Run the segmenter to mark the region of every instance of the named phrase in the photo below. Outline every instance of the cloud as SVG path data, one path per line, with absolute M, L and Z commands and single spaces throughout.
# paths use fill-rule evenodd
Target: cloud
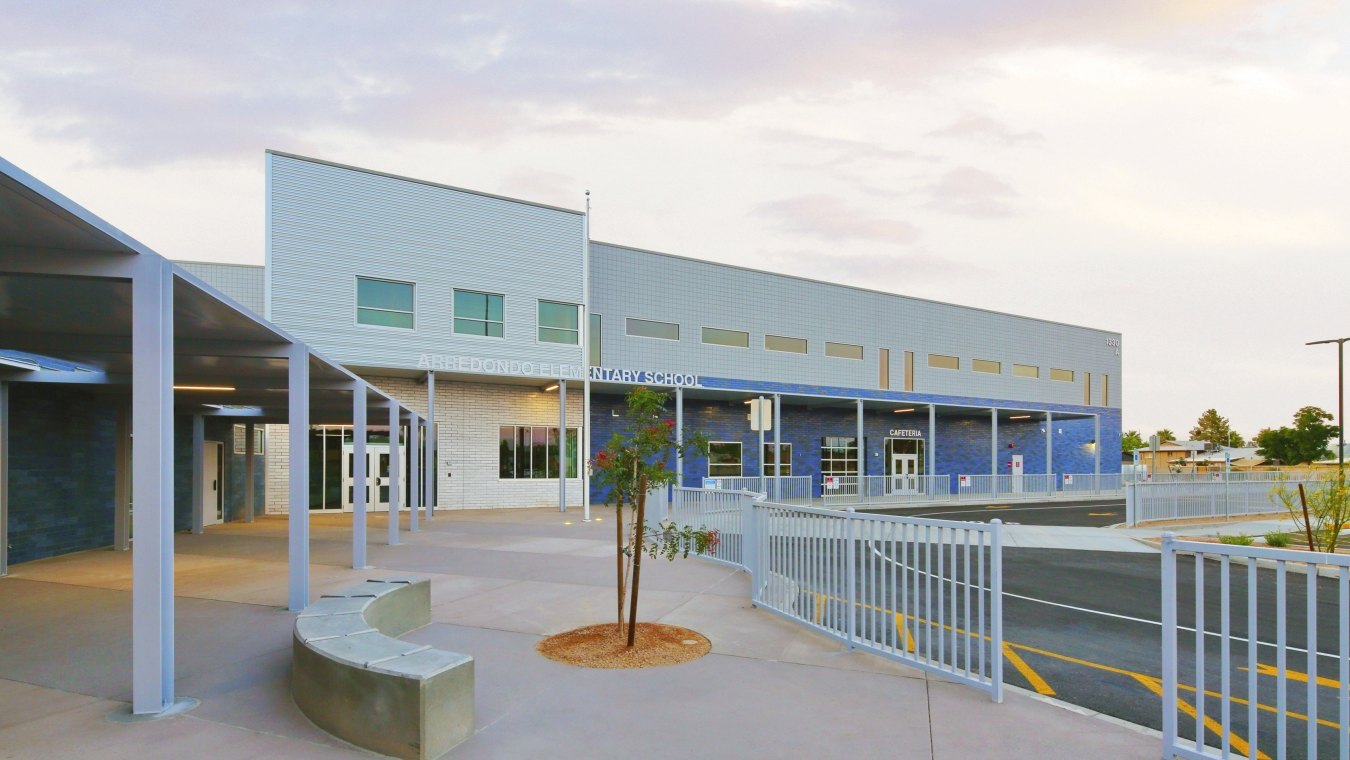
M 965 262 L 924 253 L 866 252 L 808 249 L 763 250 L 756 253 L 755 267 L 770 271 L 867 288 L 913 295 L 913 283 L 951 282 L 954 278 L 977 276 L 988 270 Z
M 953 168 L 922 190 L 928 197 L 925 205 L 930 208 L 954 214 L 976 218 L 991 218 L 1006 217 L 1015 213 L 1011 202 L 1020 196 L 1011 186 L 989 173 L 967 166 Z
M 1011 145 L 1039 142 L 1044 139 L 1040 133 L 1030 130 L 1022 131 L 1016 130 L 988 116 L 973 114 L 967 114 L 957 119 L 947 126 L 928 132 L 927 136 L 936 137 L 989 140 Z
M 975 60 L 1033 42 L 1067 44 L 1166 44 L 1186 53 L 1191 30 L 1233 27 L 1248 17 L 1248 2 L 1215 3 L 1198 0 L 1037 0 L 954 4 L 930 0 L 900 4 L 875 0 L 843 2 L 708 2 L 661 5 L 617 0 L 559 4 L 517 0 L 477 0 L 388 4 L 296 2 L 240 6 L 160 0 L 134 3 L 12 3 L 0 28 L 0 97 L 12 103 L 39 133 L 87 143 L 107 160 L 128 164 L 163 163 L 185 158 L 254 157 L 261 146 L 289 147 L 317 131 L 352 131 L 375 139 L 492 142 L 556 125 L 556 114 L 569 113 L 566 129 L 585 131 L 622 118 L 695 119 L 725 116 L 748 104 L 840 91 L 862 81 L 898 90 L 920 87 L 937 74 L 966 68 Z
M 755 212 L 774 221 L 778 229 L 789 233 L 806 235 L 823 240 L 836 242 L 859 240 L 908 245 L 915 243 L 920 237 L 920 230 L 909 222 L 874 215 L 849 205 L 837 197 L 813 193 L 761 204 Z

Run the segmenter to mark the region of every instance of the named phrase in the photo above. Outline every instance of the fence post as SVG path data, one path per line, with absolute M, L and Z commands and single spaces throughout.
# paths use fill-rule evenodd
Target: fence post
M 1124 484 L 1125 496 L 1125 514 L 1127 526 L 1134 527 L 1136 523 L 1136 502 L 1137 496 L 1135 483 Z
M 754 497 L 750 493 L 742 492 L 740 496 L 741 504 L 741 557 L 743 565 L 749 574 L 751 583 L 751 603 L 755 604 L 760 601 L 758 562 L 758 533 L 756 529 L 756 514 Z
M 1002 531 L 1003 525 L 1001 520 L 996 518 L 990 521 L 991 529 L 991 585 L 990 589 L 991 631 L 990 653 L 992 696 L 995 703 L 1003 702 L 1003 622 L 1002 599 L 1003 594 Z
M 854 507 L 848 507 L 845 517 L 845 581 L 846 589 L 844 594 L 848 648 L 854 650 L 857 595 L 856 586 L 856 549 L 854 541 L 855 528 Z
M 1171 757 L 1176 743 L 1177 733 L 1177 697 L 1176 584 L 1176 552 L 1175 547 L 1176 533 L 1166 531 L 1162 537 L 1161 551 L 1162 569 L 1162 659 L 1163 693 L 1162 701 L 1163 757 Z M 1196 562 L 1204 561 L 1197 556 Z

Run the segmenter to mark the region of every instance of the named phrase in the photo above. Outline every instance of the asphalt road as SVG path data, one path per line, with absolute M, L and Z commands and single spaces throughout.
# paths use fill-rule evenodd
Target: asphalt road
M 1051 502 L 974 502 L 915 508 L 867 509 L 862 511 L 911 517 L 923 517 L 984 522 L 996 518 L 1010 524 L 1101 527 L 1124 522 L 1125 504 L 1123 500 L 1064 501 L 1058 500 Z

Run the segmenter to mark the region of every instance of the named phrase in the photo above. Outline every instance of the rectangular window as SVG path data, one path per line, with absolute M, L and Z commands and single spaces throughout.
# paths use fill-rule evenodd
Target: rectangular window
M 792 443 L 781 443 L 779 451 L 780 455 L 778 462 L 778 475 L 789 478 L 792 474 Z M 774 476 L 774 445 L 770 442 L 764 444 L 763 455 L 764 471 L 767 476 Z
M 822 475 L 858 475 L 858 450 L 856 437 L 827 436 L 821 438 L 821 462 L 820 471 Z
M 357 322 L 361 324 L 402 328 L 410 329 L 414 327 L 414 285 L 409 283 L 361 277 L 357 277 Z
M 1084 374 L 1083 399 L 1083 404 L 1086 406 L 1090 406 L 1092 402 L 1091 391 L 1092 384 L 1091 379 L 1091 373 L 1085 373 Z
M 504 337 L 503 295 L 455 290 L 453 304 L 454 332 L 458 334 L 498 337 Z
M 742 473 L 742 446 L 740 442 L 709 442 L 708 477 L 740 477 Z
M 928 354 L 928 366 L 932 368 L 937 368 L 955 370 L 959 370 L 960 362 L 959 357 L 935 354 Z
M 864 351 L 863 346 L 859 345 L 830 342 L 826 341 L 825 350 L 827 356 L 838 358 L 861 360 L 864 358 Z
M 806 354 L 808 351 L 808 342 L 806 339 L 766 335 L 765 338 L 765 348 L 768 350 Z
M 1075 374 L 1073 370 L 1056 369 L 1052 368 L 1050 371 L 1050 379 L 1056 381 L 1073 382 L 1075 378 Z
M 907 350 L 904 354 L 904 391 L 914 391 L 914 352 Z
M 557 479 L 560 475 L 558 428 L 539 426 L 500 426 L 499 431 L 499 479 Z M 567 428 L 566 478 L 578 478 L 578 452 L 579 428 Z
M 589 360 L 591 366 L 602 366 L 602 319 L 601 315 L 593 313 L 589 315 L 589 330 L 587 348 L 588 346 Z
M 879 388 L 887 391 L 890 387 L 890 351 L 886 348 L 878 348 L 879 370 Z
M 579 345 L 579 307 L 575 305 L 541 300 L 538 304 L 538 341 L 543 342 Z
M 972 359 L 972 371 L 988 373 L 1001 374 L 1001 362 L 981 359 Z
M 1109 406 L 1109 375 L 1103 374 L 1101 377 L 1101 406 Z
M 632 318 L 626 318 L 626 334 L 630 336 L 677 341 L 679 340 L 679 324 Z
M 236 423 L 233 427 L 233 453 L 239 455 L 246 455 L 246 425 Z M 264 455 L 265 431 L 261 425 L 254 427 L 254 456 Z
M 702 342 L 706 344 L 718 345 L 741 348 L 749 348 L 749 336 L 748 332 L 708 327 L 702 327 Z
M 1035 378 L 1039 378 L 1039 367 L 1034 365 L 1013 364 L 1013 375 L 1018 377 Z

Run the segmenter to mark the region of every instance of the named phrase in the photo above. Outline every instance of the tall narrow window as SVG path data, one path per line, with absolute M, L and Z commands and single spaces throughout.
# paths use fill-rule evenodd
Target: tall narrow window
M 886 348 L 878 348 L 879 374 L 879 388 L 883 390 L 890 390 L 890 351 Z
M 414 328 L 414 285 L 410 283 L 361 277 L 357 277 L 356 319 L 359 324 L 403 328 Z
M 1109 375 L 1103 374 L 1101 376 L 1101 406 L 1109 406 Z
M 557 343 L 575 345 L 579 345 L 579 326 L 578 305 L 540 300 L 538 304 L 538 338 L 540 342 Z
M 503 299 L 502 295 L 459 290 L 454 290 L 454 333 L 492 337 L 504 337 Z
M 914 352 L 907 350 L 904 354 L 904 391 L 914 391 Z
M 601 315 L 593 313 L 589 315 L 589 331 L 587 347 L 588 348 L 590 366 L 602 366 L 602 319 Z
M 1091 405 L 1092 401 L 1091 396 L 1091 373 L 1084 372 L 1083 399 L 1084 405 Z

